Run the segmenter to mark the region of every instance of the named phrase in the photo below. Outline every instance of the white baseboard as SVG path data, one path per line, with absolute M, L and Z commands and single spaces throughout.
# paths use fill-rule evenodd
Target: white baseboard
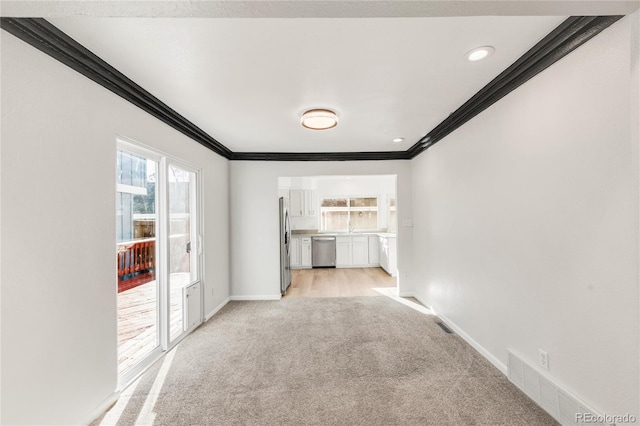
M 412 297 L 419 301 L 421 304 L 433 312 L 435 316 L 435 311 L 434 311 L 432 306 L 427 303 L 421 296 L 415 293 L 410 296 L 403 296 L 406 297 Z
M 415 299 L 415 293 L 413 292 L 403 292 L 398 294 L 399 297 L 414 297 Z M 424 306 L 424 303 L 423 304 Z
M 445 316 L 436 312 L 432 307 L 431 309 L 435 315 L 439 317 L 446 325 L 464 340 L 475 349 L 484 357 L 490 362 L 501 372 L 507 377 L 507 366 L 503 363 L 486 349 L 472 338 L 466 332 Z
M 116 403 L 119 398 L 121 393 L 119 390 L 113 393 L 88 414 L 85 417 L 79 424 L 88 425 L 105 413 L 112 405 Z
M 205 316 L 204 321 L 205 323 L 226 305 L 231 299 L 232 298 L 228 297 L 220 304 L 216 307 L 209 313 Z
M 275 294 L 277 295 L 248 295 L 234 296 L 230 296 L 230 300 L 233 301 L 249 301 L 272 300 L 280 300 L 282 296 L 279 294 Z
M 590 423 L 599 425 L 614 424 L 615 419 L 609 418 L 566 389 L 559 383 L 536 366 L 528 362 L 521 356 L 509 348 L 507 351 L 509 356 L 508 375 L 509 380 L 519 388 L 531 399 L 558 421 L 561 425 L 575 425 Z M 627 422 L 635 423 L 635 416 L 630 416 L 634 418 Z M 585 421 L 587 415 L 591 421 Z
M 427 307 L 451 329 L 489 361 L 532 400 L 548 413 L 562 425 L 575 425 L 585 423 L 576 416 L 592 415 L 591 419 L 604 419 L 605 423 L 590 422 L 597 425 L 613 424 L 606 416 L 580 398 L 573 394 L 558 382 L 545 372 L 541 371 L 538 367 L 529 363 L 521 356 L 511 349 L 507 349 L 509 360 L 508 365 L 504 364 L 465 332 L 446 316 L 439 314 L 418 295 L 413 295 L 417 300 Z

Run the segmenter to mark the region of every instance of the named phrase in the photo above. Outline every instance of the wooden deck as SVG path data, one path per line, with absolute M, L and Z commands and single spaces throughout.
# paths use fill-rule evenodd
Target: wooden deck
M 118 364 L 120 373 L 126 370 L 138 362 L 152 351 L 159 343 L 157 324 L 158 323 L 157 298 L 157 286 L 155 280 L 118 293 Z M 182 333 L 182 288 L 189 284 L 189 274 L 171 274 L 174 285 L 171 292 L 170 312 L 171 316 L 170 326 L 172 339 Z

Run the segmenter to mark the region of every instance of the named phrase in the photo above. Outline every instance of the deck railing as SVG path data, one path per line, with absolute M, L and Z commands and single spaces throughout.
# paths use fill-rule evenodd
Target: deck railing
M 141 272 L 146 272 L 152 270 L 155 266 L 155 238 L 146 239 L 117 243 L 117 259 L 118 279 L 122 280 L 135 274 Z

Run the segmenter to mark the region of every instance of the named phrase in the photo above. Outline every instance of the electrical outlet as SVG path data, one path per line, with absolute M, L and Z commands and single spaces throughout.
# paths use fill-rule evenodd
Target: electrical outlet
M 541 349 L 539 349 L 539 363 L 541 367 L 545 370 L 549 370 L 549 354 Z

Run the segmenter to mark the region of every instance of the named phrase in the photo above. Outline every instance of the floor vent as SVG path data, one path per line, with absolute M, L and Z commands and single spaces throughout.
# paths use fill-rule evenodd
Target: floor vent
M 437 325 L 445 332 L 449 334 L 450 334 L 454 333 L 442 322 L 437 322 Z
M 601 414 L 576 397 L 566 392 L 535 368 L 510 351 L 508 351 L 509 358 L 508 367 L 508 378 L 514 384 L 559 422 L 563 425 L 578 425 L 586 423 L 603 426 L 612 424 L 596 421 L 605 419 Z

